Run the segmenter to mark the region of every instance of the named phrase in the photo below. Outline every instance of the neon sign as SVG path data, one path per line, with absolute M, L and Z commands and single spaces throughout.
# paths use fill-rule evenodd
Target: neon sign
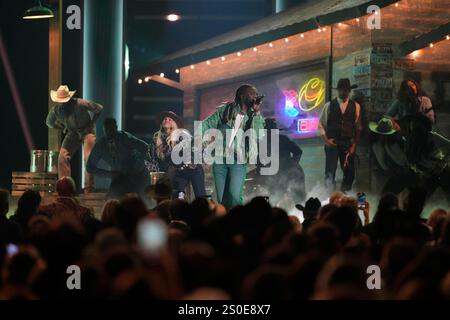
M 319 119 L 317 118 L 305 118 L 303 119 L 298 119 L 297 126 L 297 131 L 300 133 L 304 133 L 313 132 L 317 130 L 319 122 Z
M 285 106 L 284 110 L 285 114 L 289 117 L 295 117 L 299 115 L 297 93 L 295 90 L 283 90 L 283 93 L 285 97 Z
M 325 85 L 324 81 L 316 77 L 314 77 L 305 82 L 300 88 L 299 93 L 295 90 L 283 90 L 283 94 L 285 98 L 284 105 L 284 111 L 287 116 L 293 118 L 297 117 L 301 111 L 305 113 L 313 110 L 320 106 L 324 102 L 325 98 Z
M 300 88 L 298 98 L 298 104 L 301 110 L 305 112 L 308 112 L 318 107 L 324 102 L 325 98 L 325 85 L 324 81 L 316 77 L 312 78 L 308 81 Z M 306 108 L 305 105 L 309 105 Z

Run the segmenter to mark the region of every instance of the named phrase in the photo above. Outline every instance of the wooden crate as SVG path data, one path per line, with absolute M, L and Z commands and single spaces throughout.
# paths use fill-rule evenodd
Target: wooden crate
M 80 202 L 80 204 L 91 209 L 96 217 L 100 219 L 101 212 L 106 201 L 106 193 L 88 193 L 86 194 L 80 194 L 78 198 Z
M 40 192 L 41 196 L 44 197 L 48 196 L 56 191 L 56 183 L 58 179 L 58 175 L 54 173 L 43 173 L 21 172 L 12 172 L 12 196 L 16 197 L 20 197 L 26 190 L 34 190 Z

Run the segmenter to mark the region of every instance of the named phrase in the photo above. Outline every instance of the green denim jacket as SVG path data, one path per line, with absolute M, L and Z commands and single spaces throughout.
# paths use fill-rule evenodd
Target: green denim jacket
M 204 135 L 208 129 L 217 129 L 222 133 L 224 140 L 224 145 L 225 155 L 229 155 L 233 152 L 235 156 L 239 147 L 245 156 L 245 160 L 256 159 L 258 152 L 258 141 L 264 136 L 260 133 L 260 129 L 265 129 L 265 121 L 263 116 L 259 114 L 248 112 L 244 114 L 244 118 L 239 128 L 245 132 L 248 129 L 255 129 L 250 132 L 249 139 L 249 146 L 248 150 L 245 150 L 245 144 L 240 142 L 237 146 L 237 138 L 234 139 L 231 150 L 226 146 L 226 138 L 227 140 L 226 130 L 232 130 L 234 127 L 236 116 L 242 112 L 240 105 L 233 102 L 232 103 L 228 103 L 219 107 L 217 111 L 204 120 L 202 122 L 202 134 Z M 251 116 L 251 124 L 245 128 L 246 125 L 250 119 Z

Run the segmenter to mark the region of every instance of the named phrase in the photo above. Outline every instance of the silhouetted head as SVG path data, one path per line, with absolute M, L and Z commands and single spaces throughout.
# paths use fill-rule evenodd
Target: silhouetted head
M 249 299 L 261 300 L 265 299 L 281 299 L 286 298 L 288 288 L 287 283 L 287 276 L 288 274 L 286 270 L 277 266 L 262 266 L 251 273 L 250 273 L 244 281 L 242 291 L 242 299 Z
M 70 177 L 66 176 L 59 179 L 56 184 L 56 190 L 59 196 L 62 197 L 72 197 L 75 195 L 76 191 L 76 185 L 73 179 Z
M 403 206 L 409 217 L 414 218 L 419 218 L 422 212 L 426 202 L 427 196 L 427 191 L 424 187 L 418 186 L 413 186 L 408 189 L 408 193 L 406 198 L 405 198 Z
M 398 209 L 399 205 L 398 196 L 392 193 L 385 193 L 380 199 L 378 205 L 378 210 L 391 210 Z
M 9 202 L 10 196 L 8 191 L 3 189 L 0 189 L 0 217 L 1 215 L 5 215 L 8 213 L 9 209 Z
M 115 199 L 109 199 L 104 205 L 102 210 L 101 219 L 102 222 L 107 225 L 115 225 L 115 212 L 119 204 L 119 201 Z
M 104 121 L 104 127 L 103 125 L 104 133 L 106 139 L 111 140 L 114 138 L 117 133 L 118 129 L 117 124 L 115 119 L 111 118 L 106 118 Z
M 354 209 L 348 206 L 343 206 L 331 211 L 324 219 L 325 221 L 330 223 L 338 229 L 339 233 L 339 238 L 344 245 L 350 239 L 358 224 L 359 217 L 358 216 Z
M 135 196 L 128 196 L 123 199 L 120 202 L 115 211 L 115 219 L 117 226 L 123 233 L 128 240 L 131 240 L 134 235 L 136 227 L 140 219 L 146 216 L 148 212 L 145 205 L 139 197 Z
M 38 191 L 32 190 L 26 190 L 19 199 L 18 202 L 18 206 L 17 211 L 20 212 L 32 212 L 36 211 L 39 206 L 41 202 L 41 197 Z

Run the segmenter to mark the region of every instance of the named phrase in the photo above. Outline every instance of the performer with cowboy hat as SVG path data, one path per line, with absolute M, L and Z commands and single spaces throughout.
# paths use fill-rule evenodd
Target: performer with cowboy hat
M 327 186 L 334 189 L 338 158 L 344 174 L 341 189 L 343 191 L 348 191 L 352 189 L 355 174 L 354 157 L 359 140 L 362 128 L 361 121 L 361 106 L 356 102 L 349 98 L 351 90 L 357 87 L 356 85 L 351 85 L 350 80 L 346 78 L 339 79 L 337 87 L 338 93 L 338 97 L 325 104 L 319 122 L 319 131 L 325 146 L 326 165 L 325 172 L 325 181 Z
M 51 90 L 50 95 L 53 102 L 57 103 L 48 114 L 46 121 L 47 127 L 62 130 L 65 134 L 60 151 L 58 161 L 58 174 L 60 178 L 66 176 L 71 176 L 71 168 L 70 161 L 75 152 L 83 145 L 84 162 L 86 164 L 96 140 L 95 129 L 95 123 L 103 109 L 101 105 L 90 101 L 73 97 L 76 91 L 70 91 L 67 85 L 62 85 L 56 90 Z M 85 180 L 84 189 L 85 193 L 93 192 L 94 186 L 93 175 L 85 171 Z
M 395 122 L 390 117 L 384 116 L 377 122 L 370 121 L 369 126 L 370 131 L 376 134 L 372 140 L 374 140 L 371 144 L 371 148 L 378 165 L 385 171 L 389 171 L 396 170 L 400 167 L 404 166 L 406 162 L 406 158 L 401 146 L 402 138 L 395 135 L 399 133 L 399 129 Z
M 427 115 L 419 112 L 404 117 L 399 121 L 400 129 L 399 133 L 401 137 L 402 144 L 398 145 L 394 152 L 385 146 L 385 152 L 389 160 L 393 160 L 398 165 L 395 170 L 391 170 L 390 176 L 384 185 L 382 192 L 385 193 L 389 192 L 397 194 L 409 186 L 422 186 L 427 197 L 431 196 L 435 190 L 439 187 L 446 193 L 448 200 L 450 193 L 450 140 L 438 133 L 432 130 L 432 125 Z M 371 131 L 379 135 L 388 136 L 392 136 L 397 130 L 395 125 L 390 118 L 382 118 L 378 124 L 372 123 L 368 124 Z M 378 161 L 380 156 L 374 151 Z M 400 164 L 398 159 L 404 160 Z
M 305 231 L 315 223 L 318 221 L 318 212 L 322 205 L 320 200 L 319 199 L 315 197 L 310 197 L 306 202 L 304 206 L 300 204 L 296 204 L 296 209 L 303 212 L 303 217 L 304 219 L 302 223 L 303 231 Z

